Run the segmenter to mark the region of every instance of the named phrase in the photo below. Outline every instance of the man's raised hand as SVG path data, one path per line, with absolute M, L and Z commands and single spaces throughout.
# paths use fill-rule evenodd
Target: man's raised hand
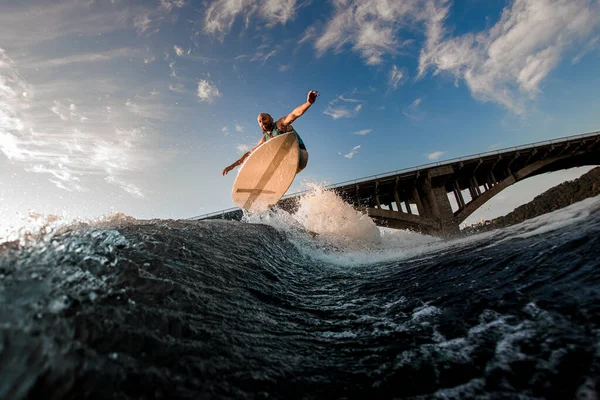
M 316 99 L 319 95 L 317 91 L 312 90 L 308 93 L 307 97 L 307 101 L 311 104 L 313 104 L 314 103 Z

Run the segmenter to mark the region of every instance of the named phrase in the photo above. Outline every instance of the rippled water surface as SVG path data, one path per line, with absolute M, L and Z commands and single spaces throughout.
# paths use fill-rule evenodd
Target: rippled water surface
M 277 213 L 241 222 L 217 221 L 140 221 L 119 216 L 96 222 L 67 224 L 0 244 L 0 399 L 162 398 L 329 398 L 502 399 L 507 398 L 596 399 L 599 391 L 600 253 L 600 198 L 594 198 L 506 229 L 449 241 L 406 232 L 379 232 L 368 218 L 357 215 L 318 215 L 317 205 L 308 198 L 296 217 Z

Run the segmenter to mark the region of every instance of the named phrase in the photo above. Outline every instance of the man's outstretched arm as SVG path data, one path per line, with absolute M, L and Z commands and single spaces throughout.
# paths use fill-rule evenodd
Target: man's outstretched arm
M 277 127 L 280 129 L 291 124 L 298 118 L 303 115 L 314 102 L 319 95 L 317 91 L 311 90 L 307 96 L 307 101 L 303 104 L 297 107 L 290 113 L 286 116 L 282 118 L 277 121 Z
M 250 154 L 259 146 L 265 142 L 265 137 L 263 136 L 259 141 L 256 146 L 247 152 L 243 155 L 235 162 L 227 167 L 222 171 L 222 175 L 224 176 L 230 171 L 239 165 L 241 165 Z

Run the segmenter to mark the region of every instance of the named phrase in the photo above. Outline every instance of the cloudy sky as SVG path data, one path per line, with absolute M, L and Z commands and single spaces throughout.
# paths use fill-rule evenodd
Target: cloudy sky
M 3 223 L 30 210 L 70 216 L 92 217 L 118 211 L 137 218 L 183 218 L 232 207 L 230 192 L 236 172 L 222 178 L 221 171 L 261 138 L 255 116 L 266 111 L 278 119 L 306 100 L 306 92 L 314 88 L 322 94 L 314 105 L 295 125 L 310 153 L 310 164 L 297 178 L 291 191 L 301 190 L 305 182 L 334 183 L 432 162 L 600 129 L 600 3 L 596 0 L 214 0 L 199 1 L 181 0 L 27 0 L 0 2 L 0 213 Z M 508 197 L 528 198 L 539 186 L 527 185 Z

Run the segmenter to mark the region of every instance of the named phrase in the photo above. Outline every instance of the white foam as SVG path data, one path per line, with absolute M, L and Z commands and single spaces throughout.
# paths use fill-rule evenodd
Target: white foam
M 67 296 L 66 295 L 62 295 L 57 298 L 56 298 L 51 301 L 50 302 L 48 306 L 48 311 L 54 314 L 60 313 L 62 311 L 68 307 L 70 302 Z
M 530 220 L 525 221 L 515 227 L 524 231 L 516 236 L 518 237 L 525 238 L 561 229 L 573 224 L 577 224 L 586 220 L 593 212 L 597 212 L 600 208 L 600 196 L 589 198 L 557 211 L 539 216 Z
M 325 189 L 315 184 L 309 184 L 309 192 L 300 198 L 299 207 L 293 217 L 307 230 L 326 237 L 342 238 L 349 242 L 374 244 L 380 242 L 380 232 L 376 225 L 370 217 L 354 209 L 350 204 L 346 203 L 333 191 Z
M 359 336 L 354 332 L 348 331 L 335 332 L 327 331 L 325 332 L 319 332 L 315 333 L 315 335 L 321 337 L 331 339 L 354 339 Z
M 438 308 L 434 306 L 424 305 L 424 306 L 417 308 L 413 310 L 412 319 L 416 322 L 420 322 L 431 317 L 441 314 L 441 310 Z
M 486 242 L 486 246 L 498 246 L 509 240 L 516 238 L 527 238 L 555 230 L 559 230 L 584 221 L 592 214 L 600 211 L 600 196 L 588 199 L 557 211 L 528 220 L 514 226 L 455 239 L 447 240 L 404 230 L 378 229 L 369 217 L 356 211 L 351 205 L 346 203 L 334 193 L 316 185 L 310 185 L 309 193 L 301 197 L 297 214 L 290 214 L 281 210 L 275 210 L 259 216 L 247 216 L 244 221 L 255 223 L 265 223 L 287 233 L 300 252 L 309 258 L 344 268 L 390 262 L 399 262 L 409 259 L 425 259 L 438 256 L 439 252 L 453 250 L 460 247 L 472 246 L 478 242 Z
M 22 244 L 28 240 L 32 236 L 43 234 L 47 234 L 53 232 L 60 227 L 65 225 L 66 220 L 64 216 L 62 216 L 51 214 L 40 214 L 30 209 L 27 216 L 20 216 L 18 222 L 0 224 L 0 243 L 12 241 L 18 241 Z
M 266 224 L 286 233 L 301 252 L 308 257 L 344 267 L 377 263 L 404 259 L 421 255 L 434 249 L 443 248 L 449 243 L 437 238 L 408 231 L 384 229 L 379 229 L 369 216 L 356 210 L 353 206 L 345 202 L 334 192 L 314 184 L 307 184 L 309 191 L 299 198 L 298 210 L 293 214 L 277 209 L 258 215 L 244 215 L 243 222 Z
M 507 241 L 517 238 L 529 238 L 541 235 L 550 232 L 564 229 L 570 226 L 580 224 L 588 220 L 591 215 L 600 212 L 600 196 L 586 199 L 566 207 L 522 222 L 508 227 L 485 233 L 472 236 L 477 239 L 490 235 L 497 236 L 499 238 L 492 243 L 487 247 L 492 247 L 502 245 Z

